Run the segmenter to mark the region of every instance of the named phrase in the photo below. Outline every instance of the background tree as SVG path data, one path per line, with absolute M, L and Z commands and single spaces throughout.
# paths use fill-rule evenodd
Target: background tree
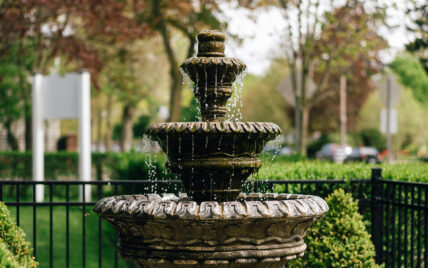
M 183 85 L 182 80 L 181 73 L 179 69 L 181 62 L 178 51 L 174 50 L 172 29 L 178 30 L 187 38 L 188 42 L 187 52 L 185 56 L 187 58 L 192 57 L 195 52 L 196 37 L 197 33 L 206 28 L 220 29 L 224 26 L 213 13 L 220 10 L 217 1 L 211 0 L 201 0 L 197 1 L 187 0 L 151 0 L 147 6 L 147 10 L 141 14 L 141 18 L 148 18 L 153 28 L 158 32 L 162 39 L 163 45 L 168 59 L 170 71 L 170 93 L 169 108 L 170 112 L 168 121 L 179 121 L 181 110 L 181 101 Z
M 415 40 L 410 43 L 406 45 L 407 50 L 416 54 L 419 58 L 421 64 L 424 68 L 426 73 L 428 74 L 428 58 L 427 54 L 428 48 L 428 4 L 421 1 L 420 3 L 416 2 L 413 7 L 408 10 L 407 14 L 414 18 L 413 21 L 413 25 L 408 25 L 408 29 L 416 35 Z
M 425 73 L 423 68 L 415 58 L 409 55 L 405 55 L 403 56 L 398 56 L 390 66 L 393 71 L 397 74 L 401 83 L 413 91 L 414 97 L 422 104 L 428 104 L 428 73 Z
M 347 1 L 343 6 L 336 8 L 332 6 L 327 7 L 319 1 L 308 0 L 288 3 L 280 1 L 281 6 L 285 10 L 286 28 L 286 39 L 285 48 L 289 67 L 292 79 L 292 90 L 295 100 L 295 124 L 297 135 L 297 143 L 300 153 L 305 155 L 307 142 L 309 121 L 311 111 L 315 105 L 334 95 L 337 87 L 332 87 L 330 83 L 334 75 L 341 75 L 360 58 L 364 63 L 364 54 L 368 61 L 378 55 L 372 56 L 373 44 L 367 43 L 366 39 L 368 35 L 375 33 L 376 19 L 384 16 L 380 12 L 368 13 L 361 2 L 353 1 Z M 310 93 L 309 80 L 315 81 L 315 85 Z

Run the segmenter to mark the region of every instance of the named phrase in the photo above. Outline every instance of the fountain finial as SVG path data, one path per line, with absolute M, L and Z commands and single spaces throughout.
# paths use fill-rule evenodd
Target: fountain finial
M 197 35 L 198 45 L 198 52 L 197 56 L 200 57 L 224 57 L 225 55 L 224 53 L 225 47 L 224 43 L 225 39 L 225 35 L 222 33 L 216 30 L 208 30 L 202 32 Z
M 228 99 L 232 96 L 233 90 L 232 84 L 244 71 L 246 67 L 244 63 L 238 59 L 225 57 L 224 50 L 225 35 L 218 31 L 212 30 L 202 32 L 197 36 L 198 44 L 198 52 L 197 57 L 187 59 L 181 66 L 182 71 L 194 82 L 195 86 L 194 94 L 201 105 L 201 109 L 202 121 L 219 122 L 226 120 L 226 104 Z

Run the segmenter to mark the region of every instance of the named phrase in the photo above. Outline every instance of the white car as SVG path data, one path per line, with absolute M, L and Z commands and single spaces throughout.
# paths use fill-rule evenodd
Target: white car
M 352 147 L 348 145 L 340 145 L 333 143 L 328 143 L 330 144 L 325 144 L 316 154 L 317 159 L 323 160 L 327 160 L 332 161 L 336 163 L 343 163 L 343 162 L 352 151 Z

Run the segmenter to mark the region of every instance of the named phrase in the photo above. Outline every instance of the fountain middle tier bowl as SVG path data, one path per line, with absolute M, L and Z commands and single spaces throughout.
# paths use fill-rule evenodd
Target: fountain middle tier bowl
M 210 200 L 234 200 L 241 191 L 242 185 L 251 173 L 257 172 L 261 165 L 259 155 L 263 149 L 266 142 L 273 139 L 281 133 L 281 129 L 274 123 L 260 122 L 236 122 L 224 121 L 222 122 L 186 122 L 162 123 L 151 125 L 146 132 L 154 140 L 158 141 L 168 157 L 167 167 L 180 177 L 189 196 L 194 200 L 199 202 Z
M 241 194 L 237 200 L 224 202 L 210 201 L 198 203 L 184 196 L 178 197 L 172 194 L 166 194 L 161 197 L 157 195 L 131 195 L 115 196 L 102 199 L 95 205 L 94 210 L 99 216 L 110 223 L 114 228 L 119 237 L 118 250 L 123 257 L 134 261 L 141 267 L 283 267 L 287 261 L 303 255 L 306 248 L 303 238 L 308 228 L 328 211 L 328 206 L 324 200 L 316 196 L 283 194 Z

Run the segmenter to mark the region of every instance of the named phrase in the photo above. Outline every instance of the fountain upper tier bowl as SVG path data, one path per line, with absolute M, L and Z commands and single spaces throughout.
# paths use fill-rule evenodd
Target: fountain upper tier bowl
M 159 123 L 153 125 L 145 132 L 161 144 L 162 149 L 167 153 L 168 159 L 167 165 L 171 171 L 180 177 L 189 196 L 196 201 L 218 200 L 219 201 L 235 199 L 241 191 L 242 185 L 251 173 L 256 172 L 261 166 L 259 155 L 263 149 L 266 142 L 275 138 L 282 131 L 275 123 L 255 122 L 237 122 L 223 121 L 221 122 L 189 122 Z

